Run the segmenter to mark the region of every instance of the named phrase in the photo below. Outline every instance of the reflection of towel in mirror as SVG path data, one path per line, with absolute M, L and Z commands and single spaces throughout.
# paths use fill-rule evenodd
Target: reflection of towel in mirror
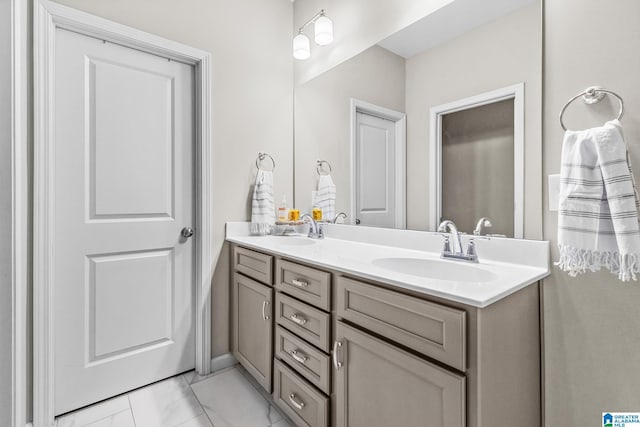
M 596 271 L 603 267 L 617 274 L 621 281 L 633 280 L 640 271 L 640 227 L 638 221 L 638 197 L 628 159 L 628 154 L 620 123 L 616 119 L 600 127 L 579 131 L 567 131 L 564 138 L 561 161 L 561 180 L 558 219 L 558 242 L 560 258 L 556 265 L 573 277 L 588 270 Z
M 273 172 L 259 169 L 257 175 L 253 193 L 251 221 L 250 230 L 252 235 L 269 235 L 275 222 L 275 211 L 273 191 Z
M 332 179 L 330 173 L 319 177 L 316 195 L 314 202 L 314 206 L 321 208 L 323 215 L 323 219 L 330 220 L 335 216 L 335 211 L 336 187 Z

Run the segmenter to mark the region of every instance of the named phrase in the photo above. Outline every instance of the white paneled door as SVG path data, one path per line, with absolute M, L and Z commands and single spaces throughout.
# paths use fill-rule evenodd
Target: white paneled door
M 194 225 L 194 67 L 62 29 L 56 29 L 54 136 L 53 202 L 54 208 L 53 271 L 55 366 L 55 413 L 60 414 L 193 368 L 195 359 L 194 324 L 194 239 L 182 237 L 183 229 Z
M 356 137 L 356 181 L 355 189 L 356 223 L 361 225 L 392 228 L 396 227 L 396 173 L 396 158 L 395 122 L 390 120 L 363 113 L 358 111 L 356 119 L 357 130 Z

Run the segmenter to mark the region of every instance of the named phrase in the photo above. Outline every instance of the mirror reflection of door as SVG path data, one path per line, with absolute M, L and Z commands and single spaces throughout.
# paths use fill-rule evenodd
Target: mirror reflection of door
M 460 230 L 470 233 L 474 230 L 477 220 L 482 217 L 490 217 L 493 226 L 488 232 L 514 238 L 514 99 L 512 98 L 442 115 L 442 212 L 440 220 L 447 219 L 453 220 Z
M 396 161 L 395 122 L 390 120 L 360 112 L 357 114 L 356 157 L 356 224 L 380 227 L 395 227 L 396 223 L 395 194 Z

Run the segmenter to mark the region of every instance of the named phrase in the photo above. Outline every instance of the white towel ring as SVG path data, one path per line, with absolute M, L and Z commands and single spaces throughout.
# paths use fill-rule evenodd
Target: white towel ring
M 258 153 L 258 156 L 256 160 L 256 166 L 258 169 L 262 169 L 261 166 L 262 161 L 267 157 L 271 160 L 272 164 L 272 168 L 269 170 L 273 171 L 275 169 L 276 165 L 275 161 L 272 156 L 267 153 Z M 264 169 L 267 170 L 269 169 Z
M 324 160 L 317 160 L 317 164 L 316 169 L 318 175 L 329 175 L 332 171 L 332 167 L 330 163 L 328 161 Z M 323 168 L 323 164 L 324 165 L 328 166 L 329 170 L 329 171 L 323 174 L 322 172 Z
M 590 105 L 598 102 L 607 94 L 615 97 L 619 101 L 620 107 L 617 119 L 621 120 L 624 114 L 624 103 L 622 98 L 615 92 L 597 86 L 593 86 L 586 89 L 569 100 L 567 102 L 562 109 L 559 115 L 560 124 L 563 130 L 567 131 L 567 129 L 563 122 L 563 115 L 568 106 L 577 99 L 582 96 L 585 103 Z

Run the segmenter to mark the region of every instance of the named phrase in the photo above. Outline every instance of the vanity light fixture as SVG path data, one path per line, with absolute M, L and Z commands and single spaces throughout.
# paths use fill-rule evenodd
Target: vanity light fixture
M 305 28 L 311 24 L 314 24 L 315 36 L 315 41 L 318 45 L 323 46 L 330 44 L 333 40 L 333 22 L 326 16 L 324 8 L 299 28 L 298 34 L 293 38 L 293 55 L 295 59 L 303 60 L 310 58 L 310 43 L 309 39 L 304 33 Z

